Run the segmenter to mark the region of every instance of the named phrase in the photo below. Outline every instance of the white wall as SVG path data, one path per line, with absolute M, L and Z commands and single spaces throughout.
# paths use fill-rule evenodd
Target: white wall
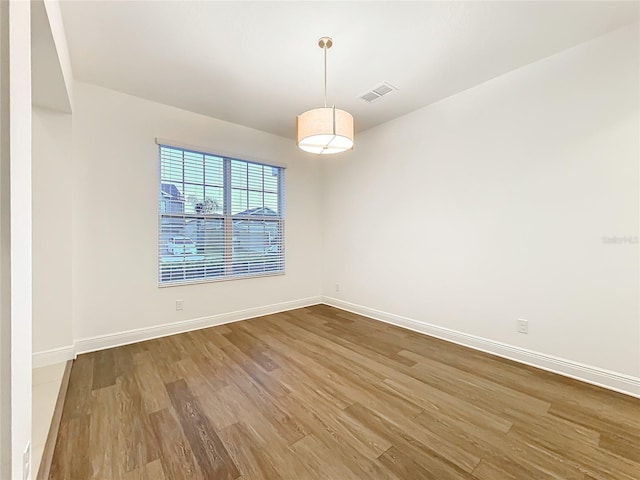
M 638 30 L 635 24 L 507 74 L 357 136 L 353 155 L 327 161 L 324 176 L 324 252 L 323 293 L 353 308 L 367 307 L 432 325 L 635 377 L 640 376 L 639 264 L 638 244 L 603 244 L 603 236 L 639 236 L 639 72 Z M 518 317 L 530 320 L 528 336 L 515 332 Z
M 56 51 L 61 73 L 63 78 L 69 105 L 71 110 L 73 106 L 73 75 L 70 56 L 60 8 L 59 0 L 43 0 L 44 5 L 47 15 L 49 25 Z
M 300 152 L 292 141 L 266 133 L 86 84 L 76 83 L 74 87 L 73 140 L 72 234 L 73 248 L 72 270 L 73 338 L 81 341 L 81 349 L 105 345 L 109 342 L 88 343 L 81 340 L 137 329 L 146 329 L 181 321 L 312 298 L 317 300 L 320 293 L 320 226 L 319 161 Z M 164 288 L 157 287 L 157 247 L 158 154 L 155 137 L 173 140 L 244 158 L 286 164 L 286 220 L 285 229 L 286 275 Z M 175 312 L 175 299 L 184 299 L 184 311 Z M 214 91 L 202 95 L 216 95 Z
M 72 210 L 73 168 L 71 154 L 71 115 L 41 108 L 33 108 L 32 124 L 33 146 L 33 282 L 33 352 L 41 352 L 68 347 L 73 344 L 72 330 Z M 52 361 L 62 361 L 56 357 Z
M 1 159 L 0 226 L 1 259 L 0 277 L 2 348 L 2 440 L 0 473 L 3 478 L 23 479 L 23 454 L 30 440 L 31 422 L 31 180 L 31 79 L 30 56 L 30 4 L 26 2 L 4 2 L 0 7 L 2 76 L 0 101 L 2 113 Z
M 31 0 L 31 43 L 32 89 L 32 104 L 42 107 L 64 112 L 70 113 L 72 105 L 71 89 L 72 79 L 69 57 L 58 1 L 54 0 Z
M 8 107 L 10 94 L 8 78 L 9 70 L 9 13 L 8 2 L 0 2 L 0 386 L 0 450 L 0 478 L 10 478 L 11 454 L 11 322 L 10 294 L 10 188 L 9 173 L 10 161 L 9 136 L 10 112 Z

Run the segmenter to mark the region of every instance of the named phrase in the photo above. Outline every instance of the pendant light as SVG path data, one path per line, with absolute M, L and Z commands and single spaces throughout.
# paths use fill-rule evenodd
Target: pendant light
M 297 116 L 297 144 L 304 151 L 316 154 L 332 154 L 342 152 L 353 148 L 354 131 L 353 126 L 353 116 L 346 111 L 327 106 L 327 70 L 326 65 L 327 51 L 333 44 L 332 39 L 328 37 L 323 37 L 319 39 L 318 45 L 324 50 L 324 107 L 309 110 Z

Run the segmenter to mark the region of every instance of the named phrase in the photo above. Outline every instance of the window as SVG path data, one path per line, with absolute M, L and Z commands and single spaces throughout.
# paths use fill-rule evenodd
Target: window
M 164 145 L 160 145 L 159 226 L 158 249 L 160 286 L 284 273 L 284 168 L 277 167 Z

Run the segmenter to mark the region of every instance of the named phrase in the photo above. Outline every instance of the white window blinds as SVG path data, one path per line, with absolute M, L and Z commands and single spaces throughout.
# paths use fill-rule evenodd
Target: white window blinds
M 284 274 L 284 172 L 283 168 L 164 145 L 159 145 L 160 164 L 158 257 L 159 261 L 159 284 L 163 286 L 262 275 Z

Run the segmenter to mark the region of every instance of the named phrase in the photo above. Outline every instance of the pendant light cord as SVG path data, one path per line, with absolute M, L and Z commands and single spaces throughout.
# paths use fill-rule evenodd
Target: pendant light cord
M 326 109 L 327 105 L 327 47 L 326 42 L 323 47 L 324 55 L 324 106 Z

